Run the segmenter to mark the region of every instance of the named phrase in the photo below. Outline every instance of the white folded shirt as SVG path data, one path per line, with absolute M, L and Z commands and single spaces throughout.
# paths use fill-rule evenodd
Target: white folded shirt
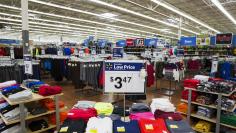
M 86 133 L 96 132 L 99 133 L 112 133 L 113 131 L 113 127 L 111 118 L 107 117 L 102 118 L 92 117 L 91 117 L 88 122 L 87 124 Z
M 194 79 L 200 80 L 202 82 L 207 82 L 209 80 L 209 76 L 201 75 L 196 75 L 195 74 Z
M 11 95 L 9 95 L 8 99 L 11 101 L 18 101 L 27 100 L 32 98 L 32 91 L 30 90 L 23 90 L 25 91 L 21 91 Z
M 21 129 L 20 125 L 16 125 L 14 126 L 9 128 L 1 132 L 2 133 L 21 133 Z
M 160 98 L 155 98 L 157 99 L 153 99 L 151 105 L 150 105 L 152 113 L 154 113 L 157 109 L 165 112 L 175 112 L 176 108 L 169 100 L 170 99 Z
M 20 119 L 20 109 L 21 108 L 17 107 L 16 108 L 2 115 L 6 118 L 5 119 L 9 120 L 13 120 Z M 24 110 L 27 115 L 28 110 L 27 112 L 27 108 L 24 109 Z
M 11 80 L 13 81 L 8 81 L 1 83 L 0 84 L 0 88 L 8 87 L 9 86 L 13 85 L 17 83 L 15 80 Z

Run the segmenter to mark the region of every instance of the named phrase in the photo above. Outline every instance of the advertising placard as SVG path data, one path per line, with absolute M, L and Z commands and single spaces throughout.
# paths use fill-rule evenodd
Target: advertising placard
M 140 60 L 132 61 L 118 61 L 112 60 L 114 61 L 105 61 L 105 83 L 104 92 L 107 93 L 145 93 L 145 77 L 142 77 L 140 73 L 144 68 L 144 61 Z

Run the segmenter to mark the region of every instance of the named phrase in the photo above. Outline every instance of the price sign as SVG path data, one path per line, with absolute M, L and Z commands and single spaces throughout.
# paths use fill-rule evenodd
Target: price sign
M 113 57 L 117 57 L 122 58 L 124 53 L 124 49 L 121 47 L 115 47 L 117 48 L 113 48 Z
M 31 55 L 27 55 L 29 54 L 25 55 L 24 56 L 24 62 L 25 74 L 31 74 L 32 76 L 33 72 L 32 59 Z
M 137 61 L 117 61 L 112 60 L 114 61 L 105 61 L 105 89 L 105 93 L 143 93 L 145 92 L 144 87 L 145 81 L 145 77 L 142 77 L 141 74 L 141 70 L 144 69 L 144 61 L 141 60 Z
M 79 57 L 84 57 L 84 55 L 85 55 L 83 50 L 81 48 L 79 51 Z
M 96 46 L 93 46 L 91 50 L 91 55 L 96 55 Z

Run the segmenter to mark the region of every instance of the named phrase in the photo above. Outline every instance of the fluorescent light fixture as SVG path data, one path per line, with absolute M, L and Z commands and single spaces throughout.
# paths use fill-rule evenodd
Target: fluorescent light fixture
M 86 14 L 95 16 L 99 17 L 103 17 L 99 14 L 98 14 L 86 11 L 76 9 L 68 7 L 55 4 L 47 2 L 45 2 L 38 0 L 29 0 L 29 1 L 45 5 L 58 8 L 67 10 L 77 12 Z M 111 18 L 109 19 L 113 20 L 129 24 L 137 26 L 146 28 L 156 30 L 160 30 L 157 28 L 153 27 L 145 25 L 144 25 L 137 23 L 132 22 L 120 19 L 115 18 Z M 142 15 L 143 17 L 146 16 L 146 18 L 148 17 L 150 19 L 155 20 L 159 22 L 163 22 L 162 23 L 173 27 L 178 28 L 178 26 L 170 24 L 167 24 L 167 23 L 163 21 L 157 20 L 151 17 L 144 15 Z M 170 32 L 168 33 L 177 35 L 176 33 Z M 194 33 L 194 34 L 197 32 L 193 32 L 193 31 L 189 33 Z M 136 12 L 132 11 L 133 13 L 137 14 Z M 188 32 L 190 31 L 192 30 L 188 30 Z M 128 11 L 130 11 L 129 9 Z
M 89 0 L 89 1 L 102 5 L 107 6 L 111 8 L 112 8 L 125 12 L 141 17 L 147 19 L 160 23 L 164 25 L 171 26 L 169 27 L 179 28 L 178 25 L 173 25 L 175 24 L 168 23 L 164 21 L 157 19 L 154 18 L 140 13 L 130 10 L 129 10 L 125 8 L 120 7 L 112 4 L 107 3 L 103 1 L 97 0 Z M 192 31 L 188 29 L 189 30 L 182 29 L 184 30 L 191 33 L 196 34 L 196 32 Z M 124 22 L 124 20 L 113 19 L 121 22 Z M 140 26 L 142 25 L 138 25 L 134 23 L 129 23 L 131 24 L 135 24 L 134 25 Z M 40 1 L 38 0 L 29 0 L 32 1 Z M 127 20 L 126 23 L 128 22 Z
M 106 17 L 104 18 L 114 18 L 118 16 L 118 15 L 111 13 L 104 13 L 99 15 L 103 16 L 102 17 L 102 18 Z
M 234 17 L 227 11 L 225 9 L 218 0 L 211 0 L 211 1 L 222 13 L 236 25 L 236 21 Z
M 30 13 L 41 14 L 41 15 L 45 15 L 53 17 L 57 17 L 59 18 L 71 20 L 75 21 L 79 21 L 83 22 L 96 24 L 101 25 L 112 27 L 118 28 L 120 29 L 124 29 L 133 31 L 145 33 L 155 35 L 159 35 L 161 34 L 146 31 L 144 30 L 140 30 L 127 27 L 124 27 L 111 24 L 108 24 L 100 22 L 94 21 L 78 18 L 71 17 L 65 16 L 49 13 L 41 12 L 39 11 L 29 10 Z M 0 4 L 0 7 L 7 8 L 15 10 L 19 10 L 19 11 L 22 9 L 17 7 L 5 5 Z M 178 39 L 179 38 L 171 36 L 165 35 L 161 35 L 163 36 L 174 39 Z M 176 35 L 178 34 L 172 33 Z
M 169 31 L 171 29 L 160 29 L 162 32 Z
M 194 17 L 188 14 L 173 6 L 165 2 L 158 0 L 150 0 L 153 2 L 159 5 L 160 6 L 161 6 L 174 12 L 180 15 L 193 21 L 194 22 L 195 22 L 203 26 L 204 27 L 205 27 L 217 33 L 221 32 L 211 27 L 205 23 Z

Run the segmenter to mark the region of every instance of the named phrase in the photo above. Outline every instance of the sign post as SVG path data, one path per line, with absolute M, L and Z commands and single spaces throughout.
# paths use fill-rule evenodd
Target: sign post
M 142 73 L 144 69 L 144 71 L 145 73 L 144 62 L 143 60 L 134 61 L 122 60 L 108 60 L 110 61 L 105 61 L 104 67 L 105 73 L 105 78 L 104 93 L 113 93 L 120 94 L 124 96 L 124 116 L 125 114 L 125 95 L 128 94 L 136 94 L 134 95 L 140 94 L 144 94 L 145 92 L 145 77 L 146 75 Z

